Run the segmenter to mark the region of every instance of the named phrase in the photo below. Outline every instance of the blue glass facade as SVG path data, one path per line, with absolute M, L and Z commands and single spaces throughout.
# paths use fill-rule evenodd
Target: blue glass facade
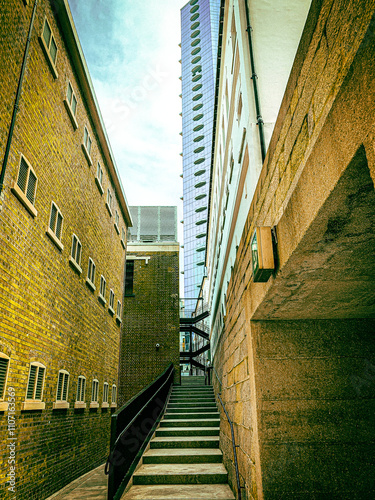
M 184 293 L 186 298 L 192 298 L 197 297 L 204 273 L 204 259 L 205 255 L 211 156 L 214 100 L 214 90 L 216 71 L 220 0 L 192 0 L 181 9 L 181 26 L 182 36 L 181 40 L 182 88 L 183 174 L 184 244 Z M 196 304 L 190 302 L 193 310 Z

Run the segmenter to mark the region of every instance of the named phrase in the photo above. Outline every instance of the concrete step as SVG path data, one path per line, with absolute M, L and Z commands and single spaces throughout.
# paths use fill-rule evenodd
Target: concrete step
M 223 464 L 218 463 L 208 464 L 203 464 L 144 464 L 133 474 L 133 484 L 137 485 L 156 484 L 172 484 L 176 485 L 183 484 L 219 484 L 226 483 L 228 478 L 228 474 Z
M 171 427 L 173 428 L 165 427 L 159 427 L 154 434 L 158 437 L 166 436 L 170 437 L 177 436 L 175 437 L 182 436 L 219 436 L 220 432 L 220 427 Z
M 236 500 L 231 490 L 227 484 L 211 484 L 209 485 L 178 485 L 178 487 L 175 485 L 134 485 L 122 498 L 122 500 Z
M 147 464 L 148 463 L 222 463 L 222 453 L 220 449 L 216 448 L 178 448 L 174 449 L 168 448 L 166 449 L 149 449 L 143 456 L 143 463 Z
M 199 436 L 195 437 L 187 436 L 159 436 L 152 439 L 150 443 L 150 449 L 163 448 L 212 448 L 219 447 L 219 436 Z
M 187 418 L 175 419 L 163 419 L 160 423 L 160 427 L 216 427 L 220 427 L 220 418 L 212 419 L 202 419 L 188 418 L 191 416 L 188 414 L 183 416 Z

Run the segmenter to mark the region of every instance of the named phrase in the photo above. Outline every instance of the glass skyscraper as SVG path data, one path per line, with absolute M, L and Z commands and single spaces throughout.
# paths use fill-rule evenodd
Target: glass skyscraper
M 184 297 L 191 299 L 197 297 L 204 273 L 210 173 L 215 85 L 217 57 L 220 0 L 192 0 L 181 9 L 182 115 L 183 165 L 183 200 L 184 222 Z M 185 310 L 195 308 L 195 302 L 185 302 Z

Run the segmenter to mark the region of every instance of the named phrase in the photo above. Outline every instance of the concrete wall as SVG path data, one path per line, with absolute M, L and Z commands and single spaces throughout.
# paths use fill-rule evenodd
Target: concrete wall
M 250 208 L 229 283 L 223 331 L 215 355 L 214 364 L 222 381 L 224 399 L 235 422 L 235 431 L 238 442 L 241 480 L 248 498 L 290 498 L 297 499 L 330 498 L 373 498 L 374 486 L 370 469 L 373 458 L 374 427 L 372 417 L 375 397 L 374 368 L 374 263 L 374 179 L 375 95 L 373 58 L 375 53 L 374 32 L 375 1 L 352 4 L 329 0 L 313 2 L 292 70 L 266 158 Z M 276 227 L 277 268 L 267 283 L 253 283 L 249 244 L 255 225 Z M 229 429 L 223 420 L 221 437 L 232 484 L 234 479 Z
M 120 199 L 124 196 L 116 187 L 117 180 L 104 153 L 106 148 L 94 119 L 95 105 L 82 86 L 83 75 L 78 78 L 75 64 L 80 57 L 68 43 L 48 0 L 38 3 L 28 61 L 0 205 L 0 352 L 10 357 L 9 371 L 4 400 L 0 402 L 1 455 L 0 482 L 0 497 L 39 500 L 48 496 L 72 480 L 105 461 L 109 445 L 112 385 L 117 385 L 121 323 L 109 309 L 109 290 L 114 289 L 116 310 L 117 299 L 123 302 L 123 284 L 126 241 L 121 242 L 121 231 L 129 223 Z M 2 49 L 0 56 L 1 126 L 0 130 L 1 158 L 3 157 L 33 3 L 7 0 L 1 2 L 0 36 Z M 34 208 L 38 214 L 32 215 L 11 189 L 17 180 L 21 153 L 29 161 L 38 179 Z M 31 361 L 45 365 L 45 382 L 41 400 L 34 405 L 35 409 L 22 411 L 25 400 Z M 40 41 L 45 15 L 50 23 L 58 49 L 56 64 L 57 77 L 51 70 Z M 47 234 L 52 200 L 57 204 L 63 216 L 61 244 L 57 245 Z M 62 368 L 70 373 L 66 409 L 55 410 L 58 373 Z M 106 200 L 95 181 L 97 160 L 103 165 L 103 189 L 110 188 L 113 194 L 112 217 L 106 207 Z M 69 80 L 77 98 L 76 129 L 64 105 Z M 4 444 L 15 437 L 15 493 L 9 490 L 9 451 Z M 77 235 L 83 245 L 80 269 L 69 261 L 73 233 Z M 75 410 L 78 375 L 86 376 L 85 408 Z M 91 167 L 82 149 L 85 124 L 92 136 Z M 89 256 L 96 264 L 95 290 L 86 283 Z M 99 382 L 98 408 L 90 409 L 92 381 L 95 377 Z M 103 273 L 107 283 L 105 302 L 99 300 L 100 277 Z M 109 383 L 109 409 L 103 405 L 103 382 Z M 15 414 L 9 412 L 12 405 L 7 406 L 12 387 L 15 394 Z M 7 425 L 8 417 L 15 417 L 15 434 L 10 435 Z M 119 235 L 114 225 L 115 209 L 119 212 Z M 63 16 L 63 7 L 56 14 Z
M 129 244 L 127 259 L 134 259 L 134 267 L 133 295 L 124 298 L 124 328 L 121 343 L 119 404 L 122 405 L 146 386 L 165 370 L 171 362 L 175 367 L 175 383 L 179 383 L 180 378 L 179 345 L 179 245 L 175 243 L 161 244 Z M 160 347 L 156 348 L 157 343 Z

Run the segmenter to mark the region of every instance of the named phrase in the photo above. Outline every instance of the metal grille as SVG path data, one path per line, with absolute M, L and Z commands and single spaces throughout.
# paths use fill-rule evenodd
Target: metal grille
M 138 242 L 177 242 L 177 207 L 173 206 L 132 206 L 130 210 L 133 221 L 133 227 L 129 229 L 129 241 Z

